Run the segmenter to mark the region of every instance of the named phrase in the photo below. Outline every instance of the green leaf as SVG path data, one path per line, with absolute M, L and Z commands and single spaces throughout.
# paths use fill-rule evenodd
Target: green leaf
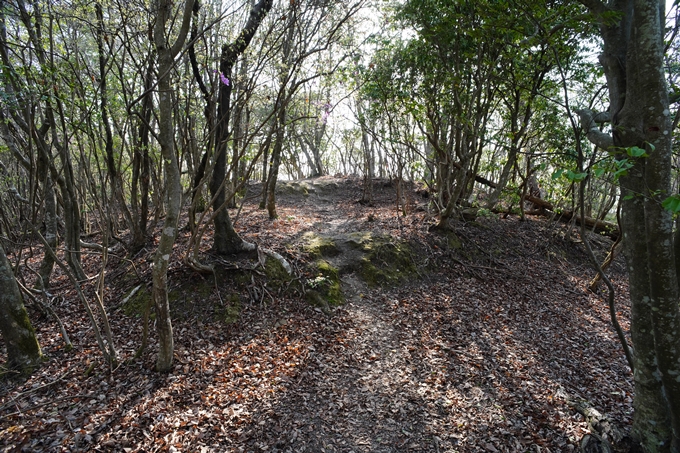
M 582 172 L 584 173 L 577 173 L 571 170 L 568 170 L 566 174 L 567 179 L 574 182 L 579 182 L 586 178 L 587 174 L 588 173 Z
M 595 177 L 599 177 L 603 175 L 605 171 L 605 169 L 603 168 L 596 168 L 593 171 L 593 175 L 594 173 Z
M 618 160 L 614 161 L 614 165 L 617 170 L 614 173 L 614 178 L 617 179 L 621 176 L 627 175 L 629 169 L 633 167 L 634 163 L 630 161 L 626 158 L 627 159 Z
M 670 212 L 674 214 L 680 212 L 680 195 L 676 194 L 669 197 L 665 199 L 662 203 L 663 208 Z
M 614 177 L 617 178 L 618 178 L 621 176 L 626 176 L 627 174 L 628 168 L 620 168 L 614 173 Z
M 627 148 L 626 151 L 629 156 L 634 157 L 648 157 L 648 155 L 645 150 L 636 146 L 632 146 L 634 147 Z
M 564 173 L 564 169 L 557 169 L 552 175 L 552 180 L 556 180 Z
M 624 195 L 623 200 L 630 200 L 634 198 L 634 195 L 633 194 L 629 194 L 625 196 Z

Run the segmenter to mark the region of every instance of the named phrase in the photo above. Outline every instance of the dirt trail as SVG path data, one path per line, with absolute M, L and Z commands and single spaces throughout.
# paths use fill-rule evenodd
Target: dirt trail
M 315 276 L 307 270 L 314 260 L 304 246 L 305 233 L 341 237 L 362 231 L 420 245 L 413 253 L 419 276 L 377 286 L 367 285 L 356 271 L 347 270 L 341 276 L 346 303 L 326 313 L 306 302 L 299 291 L 271 287 L 257 269 L 239 284 L 237 271 L 225 271 L 223 283 L 195 274 L 177 262 L 171 270 L 171 285 L 188 289 L 175 304 L 176 363 L 170 376 L 153 373 L 155 340 L 141 360 L 125 362 L 111 374 L 100 361 L 85 315 L 62 275 L 53 289 L 65 295 L 54 303 L 77 348 L 73 353 L 64 352 L 55 325 L 32 311 L 39 337 L 49 360 L 26 384 L 5 386 L 0 394 L 0 447 L 6 451 L 237 452 L 570 452 L 589 427 L 566 402 L 565 396 L 586 400 L 625 430 L 630 426 L 632 410 L 631 377 L 608 319 L 607 307 L 601 297 L 583 290 L 592 276 L 580 244 L 565 238 L 561 228 L 542 219 L 486 218 L 454 225 L 461 247 L 451 247 L 450 238 L 428 234 L 427 200 L 421 199 L 406 217 L 396 218 L 394 187 L 382 183 L 376 186 L 376 206 L 366 207 L 356 203 L 361 194 L 360 183 L 352 179 L 324 178 L 280 190 L 278 220 L 272 221 L 251 202 L 244 207 L 237 227 L 246 239 L 279 252 L 293 264 L 303 282 Z M 140 332 L 139 318 L 123 313 L 119 302 L 139 281 L 110 277 L 107 301 L 121 359 L 132 359 Z M 626 278 L 620 262 L 611 267 L 623 326 L 627 328 Z M 149 270 L 143 255 L 134 265 L 143 283 Z M 238 309 L 236 322 L 227 324 L 215 314 Z M 127 264 L 112 262 L 112 276 Z M 253 257 L 242 257 L 243 264 L 252 265 Z

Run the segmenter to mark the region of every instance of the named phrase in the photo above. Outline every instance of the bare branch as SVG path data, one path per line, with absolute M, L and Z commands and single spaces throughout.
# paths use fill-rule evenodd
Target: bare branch
M 581 125 L 585 132 L 587 137 L 590 142 L 605 150 L 607 150 L 614 146 L 613 137 L 609 134 L 601 131 L 597 125 L 609 121 L 609 113 L 596 113 L 589 109 L 582 109 L 574 111 L 579 115 Z

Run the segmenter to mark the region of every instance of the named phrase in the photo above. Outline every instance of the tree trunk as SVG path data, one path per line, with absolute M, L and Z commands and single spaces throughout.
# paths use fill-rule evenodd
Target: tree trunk
M 366 123 L 367 119 L 363 110 L 363 100 L 357 99 L 356 103 L 357 113 L 361 127 L 362 139 L 362 148 L 364 160 L 364 172 L 362 197 L 360 201 L 361 203 L 369 206 L 373 206 L 373 180 L 375 175 L 374 162 L 374 143 L 376 142 L 370 140 L 368 132 L 368 126 Z
M 213 251 L 219 254 L 232 254 L 252 247 L 240 238 L 234 229 L 226 207 L 226 193 L 225 189 L 227 173 L 227 144 L 229 137 L 229 127 L 231 111 L 230 100 L 232 89 L 231 77 L 233 67 L 239 57 L 248 46 L 263 19 L 272 7 L 273 0 L 261 0 L 252 6 L 247 22 L 239 35 L 233 43 L 223 46 L 220 61 L 220 75 L 218 101 L 218 112 L 216 128 L 215 151 L 215 165 L 210 184 L 210 190 L 214 199 L 213 208 L 216 213 L 214 220 L 215 231 L 214 236 Z M 232 162 L 232 166 L 236 166 L 238 162 Z
M 277 125 L 275 141 L 272 153 L 272 163 L 269 171 L 269 175 L 266 187 L 267 199 L 267 203 L 266 205 L 269 217 L 272 220 L 278 217 L 276 210 L 276 201 L 275 192 L 281 159 L 281 154 L 283 145 L 285 122 L 285 106 L 280 105 L 277 114 Z
M 53 250 L 57 250 L 57 203 L 56 196 L 51 178 L 46 173 L 46 177 L 44 181 L 45 193 L 44 220 L 45 228 L 45 238 L 50 246 Z M 52 254 L 45 252 L 38 273 L 39 279 L 36 283 L 37 289 L 48 290 L 50 279 L 55 263 Z
M 109 115 L 107 84 L 107 71 L 106 67 L 108 59 L 104 46 L 105 26 L 101 4 L 98 1 L 95 6 L 97 21 L 96 39 L 98 52 L 99 72 L 100 84 L 99 88 L 101 119 L 105 134 L 105 151 L 107 170 L 111 188 L 110 201 L 111 208 L 107 203 L 107 210 L 114 215 L 109 215 L 108 223 L 115 234 L 115 226 L 118 222 L 118 212 L 122 213 L 128 227 L 132 230 L 132 216 L 127 207 L 124 195 L 122 179 L 119 172 L 114 153 L 113 135 Z
M 145 75 L 144 86 L 145 93 L 142 103 L 142 109 L 138 125 L 138 137 L 133 152 L 133 168 L 131 194 L 131 202 L 133 219 L 132 236 L 130 247 L 133 254 L 141 250 L 146 242 L 147 230 L 150 172 L 149 139 L 153 102 L 151 90 L 153 82 L 154 57 L 150 55 L 149 64 Z
M 636 146 L 646 150 L 648 157 L 634 158 L 621 151 L 617 159 L 627 159 L 635 165 L 621 179 L 623 248 L 627 259 L 631 302 L 631 334 L 635 349 L 635 388 L 633 433 L 647 452 L 680 452 L 680 321 L 680 308 L 678 304 L 678 285 L 672 235 L 673 227 L 671 214 L 662 208 L 661 202 L 671 194 L 670 176 L 672 135 L 668 95 L 664 71 L 664 2 L 660 0 L 625 0 L 613 3 L 611 7 L 595 0 L 582 0 L 601 20 L 601 33 L 604 45 L 600 60 L 603 65 L 608 84 L 613 137 L 608 137 L 597 128 L 592 112 L 580 111 L 581 121 L 590 141 L 605 149 L 620 150 Z M 604 17 L 611 12 L 619 13 L 620 19 L 613 23 Z
M 181 204 L 181 191 L 180 172 L 174 147 L 173 92 L 170 79 L 175 56 L 179 53 L 187 36 L 194 0 L 186 0 L 182 25 L 176 42 L 170 46 L 167 41 L 165 27 L 171 17 L 171 0 L 158 0 L 157 17 L 153 37 L 158 56 L 159 125 L 159 139 L 166 177 L 166 218 L 154 259 L 152 297 L 157 317 L 157 330 L 159 337 L 159 351 L 156 364 L 157 371 L 168 372 L 172 368 L 174 344 L 168 297 L 167 272 L 173 247 L 177 234 L 177 226 Z
M 0 243 L 0 332 L 6 344 L 9 368 L 18 371 L 23 374 L 30 374 L 40 363 L 42 357 L 40 347 L 24 306 L 18 286 L 7 258 Z
M 519 151 L 517 147 L 513 142 L 510 147 L 506 161 L 502 169 L 496 188 L 491 193 L 487 201 L 486 206 L 487 209 L 493 209 L 498 201 L 509 180 L 511 170 L 515 164 L 518 151 Z

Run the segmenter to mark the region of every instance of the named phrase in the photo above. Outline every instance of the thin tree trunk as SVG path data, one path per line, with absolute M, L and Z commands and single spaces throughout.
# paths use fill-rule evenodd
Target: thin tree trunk
M 157 316 L 156 322 L 159 339 L 159 351 L 156 364 L 157 371 L 166 372 L 172 370 L 174 343 L 168 295 L 167 273 L 174 243 L 177 235 L 177 228 L 182 196 L 180 177 L 180 172 L 174 147 L 173 90 L 170 79 L 175 57 L 183 46 L 188 32 L 194 0 L 186 0 L 181 28 L 175 43 L 171 45 L 167 42 L 165 28 L 171 17 L 171 0 L 158 0 L 157 17 L 153 35 L 158 56 L 159 76 L 158 84 L 159 98 L 159 140 L 166 176 L 166 218 L 154 259 L 152 296 Z
M 45 194 L 44 218 L 45 230 L 45 237 L 49 245 L 52 249 L 56 250 L 57 246 L 57 216 L 56 212 L 57 208 L 57 201 L 51 177 L 46 174 L 44 182 Z M 49 287 L 50 279 L 55 263 L 51 254 L 45 253 L 38 272 L 39 279 L 36 283 L 36 287 L 46 291 Z
M 272 162 L 266 187 L 267 201 L 266 205 L 269 217 L 272 220 L 278 217 L 276 210 L 276 199 L 275 192 L 281 159 L 281 154 L 283 145 L 286 111 L 285 106 L 279 106 L 277 114 L 277 125 L 275 142 L 272 152 Z
M 131 201 L 133 220 L 133 235 L 130 247 L 133 254 L 143 248 L 147 237 L 147 225 L 149 210 L 148 204 L 149 200 L 150 167 L 149 146 L 150 126 L 153 104 L 151 89 L 153 82 L 154 57 L 150 56 L 144 82 L 144 90 L 145 94 L 142 103 L 140 118 L 138 120 L 138 136 L 133 152 L 133 168 L 131 194 Z

